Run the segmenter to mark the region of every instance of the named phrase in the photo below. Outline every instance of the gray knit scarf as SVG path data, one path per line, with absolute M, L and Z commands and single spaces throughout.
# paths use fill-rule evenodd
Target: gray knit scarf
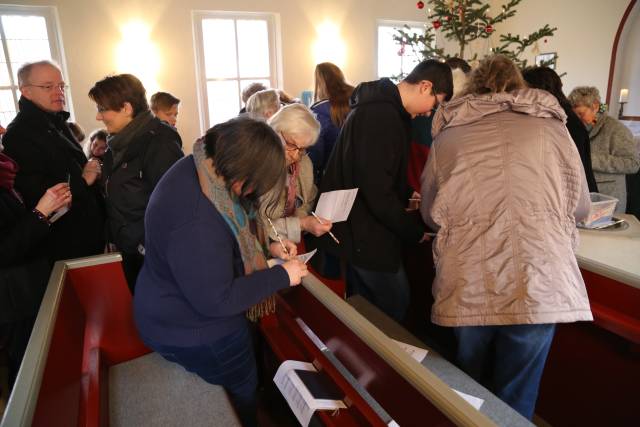
M 109 147 L 112 151 L 114 165 L 119 163 L 130 143 L 138 136 L 139 132 L 147 126 L 154 118 L 153 114 L 148 109 L 135 116 L 132 121 L 125 126 L 121 131 L 116 134 L 109 135 L 107 139 Z

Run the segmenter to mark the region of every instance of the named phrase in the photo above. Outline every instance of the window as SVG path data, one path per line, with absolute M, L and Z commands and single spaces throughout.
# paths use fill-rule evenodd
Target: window
M 0 34 L 2 45 L 0 52 L 0 124 L 6 127 L 13 119 L 17 113 L 20 94 L 18 89 L 17 70 L 26 62 L 31 62 L 41 60 L 53 60 L 62 66 L 62 52 L 56 25 L 55 11 L 54 7 L 40 7 L 0 5 Z M 70 105 L 69 93 L 67 92 L 68 105 Z
M 272 14 L 254 13 L 194 12 L 194 28 L 202 131 L 216 124 L 227 120 L 237 115 L 242 106 L 241 95 L 242 90 L 251 83 L 258 82 L 262 83 L 267 87 L 278 87 L 279 78 L 276 57 L 276 17 Z
M 412 34 L 423 34 L 424 30 L 424 23 L 416 22 L 388 21 L 379 21 L 377 34 L 378 40 L 378 64 L 377 69 L 379 78 L 384 77 L 395 77 L 409 73 L 422 59 L 421 54 L 412 52 L 408 47 L 405 51 L 403 55 L 400 55 L 400 46 L 393 38 L 397 34 L 396 29 L 401 28 Z M 409 31 L 404 27 L 405 25 L 409 26 Z

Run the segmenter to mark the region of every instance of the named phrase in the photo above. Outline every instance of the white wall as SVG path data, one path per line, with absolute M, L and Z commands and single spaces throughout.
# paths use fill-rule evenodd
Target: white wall
M 518 7 L 517 15 L 499 26 L 498 32 L 518 34 L 525 36 L 546 24 L 558 28 L 554 36 L 548 39 L 547 43 L 540 43 L 541 52 L 556 52 L 559 57 L 556 70 L 561 74 L 567 72 L 563 79 L 564 90 L 567 95 L 574 87 L 586 85 L 598 87 L 603 98 L 606 97 L 612 46 L 618 26 L 629 0 L 525 0 Z M 493 0 L 492 5 L 497 10 L 505 2 Z M 527 57 L 530 63 L 534 63 L 534 56 L 529 49 Z
M 316 38 L 315 26 L 327 19 L 338 25 L 346 47 L 346 62 L 343 67 L 347 79 L 354 83 L 374 79 L 376 75 L 376 20 L 381 19 L 423 21 L 426 13 L 417 9 L 413 0 L 327 0 L 323 1 L 303 0 L 26 0 L 19 3 L 29 5 L 53 5 L 57 7 L 75 111 L 77 120 L 88 131 L 99 125 L 95 120 L 95 107 L 85 95 L 93 84 L 107 74 L 116 72 L 115 49 L 121 38 L 120 28 L 130 20 L 142 20 L 152 27 L 151 40 L 159 47 L 161 67 L 157 77 L 159 88 L 171 92 L 182 100 L 178 126 L 188 152 L 194 139 L 200 135 L 191 14 L 191 10 L 217 10 L 273 12 L 280 14 L 283 67 L 283 88 L 294 95 L 312 87 L 312 75 L 315 64 L 311 48 Z M 544 50 L 559 52 L 558 70 L 569 74 L 564 78 L 567 91 L 576 85 L 593 84 L 606 91 L 610 53 L 614 35 L 628 0 L 525 0 L 519 8 L 519 14 L 496 31 L 510 31 L 524 34 L 544 23 L 559 27 L 557 35 L 550 39 Z M 496 10 L 503 3 L 494 1 Z

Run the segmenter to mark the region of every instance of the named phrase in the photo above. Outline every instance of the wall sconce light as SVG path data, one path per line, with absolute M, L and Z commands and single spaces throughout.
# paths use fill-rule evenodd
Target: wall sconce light
M 141 80 L 146 89 L 148 94 L 152 94 L 158 90 L 157 75 L 160 68 L 160 58 L 158 50 L 154 43 L 150 39 L 150 27 L 141 21 L 132 21 L 123 26 L 121 30 L 122 34 L 122 38 L 117 47 L 116 56 L 116 66 L 119 73 L 129 73 L 134 75 Z
M 315 64 L 326 62 L 331 62 L 343 69 L 346 56 L 346 48 L 337 25 L 330 21 L 325 21 L 316 28 L 317 37 L 313 47 Z

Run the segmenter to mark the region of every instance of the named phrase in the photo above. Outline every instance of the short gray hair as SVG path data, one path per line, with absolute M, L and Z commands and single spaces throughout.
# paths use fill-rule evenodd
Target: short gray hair
M 255 93 L 259 91 L 269 89 L 262 83 L 258 82 L 254 82 L 243 89 L 242 92 L 241 99 L 242 97 L 242 102 L 246 104 L 246 103 L 251 96 Z
M 246 111 L 250 113 L 261 115 L 265 117 L 269 116 L 268 112 L 272 115 L 279 110 L 280 106 L 279 93 L 274 89 L 265 90 L 259 91 L 250 96 L 246 104 Z
M 581 86 L 573 89 L 569 95 L 568 94 L 568 99 L 572 107 L 582 106 L 591 107 L 595 104 L 601 104 L 601 100 L 600 96 L 599 91 L 596 87 L 588 86 Z
M 278 111 L 268 122 L 276 132 L 283 133 L 305 137 L 310 137 L 311 141 L 311 145 L 315 143 L 320 133 L 321 126 L 314 114 L 309 108 L 302 104 L 294 103 L 285 106 Z
M 18 87 L 20 88 L 28 84 L 29 84 L 29 79 L 34 68 L 40 66 L 50 66 L 55 68 L 59 71 L 61 71 L 59 65 L 52 61 L 48 60 L 43 60 L 35 62 L 28 62 L 24 64 L 19 68 L 17 72 L 18 82 Z

